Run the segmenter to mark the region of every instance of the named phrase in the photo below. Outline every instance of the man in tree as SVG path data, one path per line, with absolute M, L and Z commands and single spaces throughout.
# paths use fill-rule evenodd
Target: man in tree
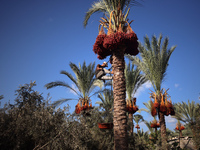
M 104 68 L 107 67 L 108 67 L 107 62 L 103 62 L 103 64 L 102 65 L 98 64 L 95 71 L 95 75 L 97 79 L 104 80 L 112 80 L 113 77 L 111 76 L 106 76 L 106 74 L 113 74 L 113 71 L 111 71 Z

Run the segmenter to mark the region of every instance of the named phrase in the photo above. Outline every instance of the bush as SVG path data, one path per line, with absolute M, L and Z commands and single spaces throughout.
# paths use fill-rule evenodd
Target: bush
M 15 105 L 7 104 L 1 109 L 0 114 L 1 121 L 0 122 L 0 149 L 4 150 L 4 149 L 8 150 L 10 149 L 15 150 L 19 149 L 21 150 L 36 149 L 41 147 L 48 143 L 52 142 L 46 146 L 45 149 L 48 148 L 58 149 L 63 146 L 61 143 L 64 143 L 63 139 L 61 138 L 64 133 L 66 126 L 67 128 L 66 118 L 68 114 L 66 114 L 66 108 L 62 110 L 60 109 L 55 111 L 53 107 L 51 107 L 48 100 L 44 100 L 42 96 L 31 88 L 36 85 L 33 81 L 29 84 L 25 84 L 24 86 L 20 86 L 16 93 L 17 97 L 15 100 Z M 59 144 L 58 143 L 59 140 Z

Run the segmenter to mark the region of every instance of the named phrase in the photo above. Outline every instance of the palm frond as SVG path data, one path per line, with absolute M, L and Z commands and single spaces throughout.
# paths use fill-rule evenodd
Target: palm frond
M 79 98 L 91 97 L 90 95 L 99 84 L 100 86 L 100 82 L 96 80 L 94 76 L 95 76 L 95 63 L 90 63 L 87 67 L 85 60 L 82 65 L 79 62 L 79 66 L 71 62 L 69 64 L 72 71 L 74 72 L 75 76 L 75 77 L 70 74 L 69 72 L 65 71 L 61 71 L 61 74 L 63 74 L 67 76 L 74 84 L 73 85 L 75 84 L 76 88 L 74 88 L 67 83 L 60 81 L 51 82 L 45 85 L 45 86 L 47 89 L 59 86 L 62 86 L 67 88 L 71 90 L 77 94 Z M 64 102 L 67 102 L 63 100 L 63 102 L 61 101 L 59 101 L 56 103 L 57 105 Z M 97 92 L 94 92 L 93 95 L 97 94 Z M 77 88 L 79 89 L 76 89 Z
M 71 90 L 77 94 L 78 96 L 82 97 L 81 94 L 80 95 L 78 91 L 77 91 L 68 84 L 64 82 L 60 81 L 54 81 L 56 82 L 51 82 L 45 85 L 46 88 L 48 89 L 59 86 L 65 87 Z
M 66 99 L 61 99 L 57 100 L 51 104 L 54 108 L 61 105 L 62 104 L 70 100 L 79 100 L 77 99 L 70 98 Z
M 87 25 L 88 21 L 92 14 L 96 13 L 97 12 L 101 12 L 105 13 L 106 11 L 106 6 L 104 2 L 105 1 L 99 0 L 101 1 L 95 2 L 93 3 L 91 7 L 90 9 L 89 7 L 89 9 L 86 13 L 83 24 L 85 28 Z
M 143 121 L 151 133 L 155 132 L 153 130 L 153 128 L 151 128 L 151 123 L 146 121 L 145 119 L 144 121 Z
M 131 6 L 135 6 L 137 5 L 137 6 L 141 5 L 140 3 L 135 0 L 100 0 L 98 1 L 93 3 L 89 9 L 86 13 L 83 24 L 85 28 L 87 24 L 89 19 L 91 16 L 93 14 L 97 12 L 102 12 L 104 15 L 109 14 L 114 10 L 117 12 L 119 5 L 120 7 L 120 8 L 124 13 L 125 14 L 126 12 L 125 19 L 126 19 L 128 15 L 129 11 L 129 7 Z M 114 21 L 114 18 L 113 19 Z
M 133 116 L 133 118 L 136 123 L 137 124 L 142 121 L 144 121 L 143 116 L 139 114 L 137 114 Z
M 128 97 L 128 99 L 132 99 L 131 98 L 132 93 L 134 95 L 137 91 L 147 80 L 147 79 L 143 74 L 142 76 L 141 71 L 138 67 L 134 68 L 134 65 L 130 65 L 130 61 L 129 64 L 125 66 L 125 73 L 126 85 L 126 89 Z
M 198 117 L 199 115 L 200 117 L 200 109 L 199 105 L 195 104 L 195 102 L 193 101 L 190 102 L 188 99 L 188 104 L 184 102 L 180 103 L 178 103 L 174 104 L 175 111 L 175 115 L 174 117 L 178 120 L 180 120 L 186 123 L 193 124 L 195 124 Z
M 165 78 L 166 72 L 168 65 L 169 59 L 173 51 L 175 50 L 176 46 L 172 46 L 169 50 L 168 48 L 167 50 L 169 38 L 165 38 L 164 41 L 161 47 L 162 33 L 158 38 L 158 40 L 154 34 L 152 37 L 151 43 L 149 37 L 146 35 L 144 38 L 144 44 L 143 46 L 140 42 L 139 45 L 139 49 L 141 57 L 141 59 L 140 59 L 137 57 L 132 58 L 134 64 L 138 66 L 139 69 L 145 74 L 147 78 L 152 84 L 155 91 L 160 91 L 161 89 L 161 85 Z

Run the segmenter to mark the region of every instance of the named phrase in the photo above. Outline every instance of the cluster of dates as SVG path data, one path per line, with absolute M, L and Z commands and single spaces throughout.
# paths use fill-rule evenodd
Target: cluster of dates
M 84 111 L 89 110 L 93 108 L 92 106 L 92 102 L 91 104 L 90 100 L 86 99 L 83 98 L 83 99 L 80 98 L 78 103 L 75 107 L 75 112 L 76 114 L 80 114 L 81 111 Z
M 154 99 L 154 103 L 152 100 L 151 103 L 151 114 L 154 118 L 155 115 L 157 115 L 158 111 L 164 113 L 164 115 L 168 116 L 169 115 L 173 115 L 171 116 L 175 115 L 175 113 L 171 100 L 169 102 L 168 97 L 168 93 L 165 91 L 162 95 L 162 93 L 161 91 L 159 95 L 157 95 L 153 92 L 151 95 L 151 99 L 152 98 Z M 159 103 L 158 100 L 158 99 L 161 99 Z
M 123 30 L 120 23 L 116 30 L 112 30 L 111 18 L 110 16 L 109 27 L 107 34 L 104 32 L 103 25 L 101 28 L 99 34 L 96 39 L 94 46 L 93 44 L 93 49 L 94 53 L 98 55 L 98 59 L 105 59 L 107 56 L 112 55 L 113 51 L 120 48 L 120 49 L 124 50 L 124 52 L 125 54 L 136 55 L 139 53 L 138 48 L 138 40 L 137 36 L 133 31 L 130 26 L 128 22 L 127 25 L 123 27 Z
M 134 113 L 139 110 L 137 106 L 136 105 L 136 98 L 131 99 L 133 100 L 126 100 L 126 111 L 131 114 L 135 114 Z
M 153 120 L 151 124 L 151 128 L 159 128 L 160 127 L 160 123 L 158 122 L 156 121 L 158 120 Z

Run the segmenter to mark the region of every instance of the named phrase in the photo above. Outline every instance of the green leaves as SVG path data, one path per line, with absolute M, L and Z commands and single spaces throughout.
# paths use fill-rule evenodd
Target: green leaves
M 128 99 L 131 99 L 131 95 L 136 93 L 136 92 L 142 84 L 144 84 L 147 80 L 147 79 L 143 74 L 142 76 L 141 71 L 137 66 L 135 69 L 133 64 L 131 67 L 130 63 L 130 61 L 128 65 L 126 65 L 125 70 L 126 86 L 126 88 Z
M 193 124 L 195 124 L 197 119 L 198 116 L 199 118 L 200 114 L 200 106 L 194 103 L 196 102 L 192 101 L 190 102 L 188 99 L 188 104 L 184 102 L 175 104 L 174 106 L 176 114 L 175 113 L 175 118 L 182 121 L 186 123 Z
M 71 69 L 75 75 L 75 78 L 73 75 L 66 71 L 61 71 L 60 73 L 65 75 L 74 83 L 71 85 L 75 85 L 75 87 L 74 87 L 63 81 L 59 81 L 51 82 L 45 85 L 46 88 L 49 89 L 54 87 L 61 86 L 67 88 L 77 94 L 79 98 L 83 98 L 91 96 L 90 95 L 92 91 L 93 93 L 94 88 L 101 85 L 101 83 L 95 79 L 94 74 L 95 76 L 95 63 L 90 63 L 87 67 L 86 62 L 83 62 L 82 66 L 79 62 L 79 66 L 75 65 L 74 63 L 70 62 L 70 65 L 69 63 Z M 73 100 L 70 98 L 66 99 L 63 99 L 59 100 L 54 103 L 56 106 L 65 102 L 69 100 Z M 96 92 L 95 93 L 96 95 Z
M 120 3 L 120 8 L 123 12 L 124 9 L 125 19 L 126 19 L 128 15 L 129 11 L 129 10 L 128 6 L 129 7 L 132 5 L 140 5 L 140 3 L 139 3 L 135 0 L 101 0 L 94 2 L 86 13 L 83 24 L 84 26 L 85 27 L 86 27 L 89 19 L 91 15 L 97 12 L 101 12 L 105 15 L 106 14 L 110 14 L 114 9 L 117 13 L 117 10 Z
M 161 35 L 157 38 L 154 34 L 152 37 L 151 43 L 149 37 L 146 35 L 144 38 L 144 44 L 140 43 L 139 45 L 139 49 L 141 57 L 141 59 L 140 59 L 137 57 L 132 58 L 134 65 L 135 63 L 138 67 L 140 69 L 144 72 L 146 76 L 151 82 L 153 86 L 155 91 L 160 91 L 161 89 L 161 85 L 164 80 L 165 77 L 169 59 L 173 51 L 175 50 L 176 46 L 172 46 L 169 50 L 168 47 L 168 43 L 169 39 L 166 37 L 164 40 L 163 44 L 161 46 L 162 34 L 159 34 Z

